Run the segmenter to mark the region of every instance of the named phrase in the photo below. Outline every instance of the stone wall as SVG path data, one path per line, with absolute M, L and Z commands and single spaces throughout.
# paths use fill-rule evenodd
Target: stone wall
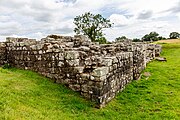
M 61 83 L 66 85 L 72 90 L 80 92 L 81 95 L 90 100 L 96 102 L 98 107 L 102 107 L 111 100 L 113 99 L 118 92 L 123 90 L 126 84 L 127 84 L 134 79 L 139 79 L 142 71 L 146 66 L 147 63 L 155 57 L 155 55 L 160 55 L 161 47 L 157 45 L 141 43 L 124 42 L 111 44 L 100 45 L 97 43 L 93 43 L 87 38 L 83 36 L 75 36 L 75 37 L 51 35 L 38 41 L 32 39 L 22 38 L 7 38 L 6 42 L 0 44 L 0 52 L 1 56 L 7 56 L 5 57 L 0 57 L 1 64 L 5 64 L 6 59 L 10 65 L 18 68 L 32 70 L 52 79 L 57 83 Z M 6 55 L 3 54 L 6 53 Z
M 2 42 L 0 42 L 0 66 L 6 63 L 7 63 L 7 59 L 6 54 L 7 56 L 6 51 L 6 44 Z

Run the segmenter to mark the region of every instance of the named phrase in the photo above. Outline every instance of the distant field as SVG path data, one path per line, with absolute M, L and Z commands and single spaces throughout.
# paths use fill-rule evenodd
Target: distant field
M 180 43 L 180 39 L 170 39 L 166 40 L 161 40 L 154 43 Z
M 102 109 L 98 109 L 94 108 L 94 103 L 84 99 L 77 93 L 72 91 L 65 87 L 65 86 L 53 83 L 52 81 L 33 72 L 29 71 L 21 70 L 14 68 L 8 69 L 4 69 L 0 68 L 0 120 L 180 120 L 180 43 L 168 43 L 166 44 L 162 43 L 163 49 L 162 56 L 167 58 L 167 62 L 152 61 L 148 64 L 146 70 L 143 72 L 150 72 L 151 76 L 149 77 L 143 76 L 139 81 L 134 81 L 126 86 L 125 90 L 117 95 L 106 107 Z

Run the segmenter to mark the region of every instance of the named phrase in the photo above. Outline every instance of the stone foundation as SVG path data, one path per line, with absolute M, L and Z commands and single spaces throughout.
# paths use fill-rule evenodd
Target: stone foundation
M 0 66 L 6 63 L 7 63 L 7 59 L 6 48 L 6 44 L 2 42 L 0 42 Z
M 92 43 L 89 39 L 84 36 L 75 36 L 75 37 L 51 35 L 38 41 L 32 39 L 22 38 L 7 38 L 6 42 L 0 44 L 0 65 L 7 63 L 13 66 L 18 68 L 31 70 L 39 73 L 45 76 L 54 80 L 58 83 L 64 84 L 74 91 L 78 91 L 81 95 L 90 100 L 96 102 L 98 107 L 102 107 L 111 100 L 113 99 L 118 92 L 123 90 L 126 84 L 127 84 L 133 80 L 139 79 L 142 71 L 146 66 L 146 64 L 160 54 L 161 50 L 161 46 L 153 44 L 139 43 L 133 43 L 129 41 L 117 43 L 101 45 L 97 43 Z

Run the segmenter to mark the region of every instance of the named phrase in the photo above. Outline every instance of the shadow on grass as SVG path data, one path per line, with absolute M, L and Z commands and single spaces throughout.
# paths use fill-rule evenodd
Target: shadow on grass
M 7 69 L 1 69 L 1 71 L 6 71 L 5 73 L 13 74 L 12 75 L 12 81 L 4 81 L 8 82 L 8 86 L 6 86 L 6 89 L 14 91 L 13 92 L 10 98 L 6 98 L 10 100 L 14 99 L 11 97 L 15 97 L 18 102 L 19 100 L 18 104 L 22 104 L 28 107 L 35 109 L 47 111 L 60 110 L 64 112 L 71 112 L 76 113 L 84 111 L 88 111 L 89 109 L 94 107 L 95 105 L 94 103 L 84 99 L 80 94 L 71 90 L 63 85 L 59 84 L 53 83 L 53 81 L 38 74 L 34 72 L 26 70 L 27 71 L 17 69 L 15 68 L 11 68 Z M 23 86 L 25 87 L 20 87 Z

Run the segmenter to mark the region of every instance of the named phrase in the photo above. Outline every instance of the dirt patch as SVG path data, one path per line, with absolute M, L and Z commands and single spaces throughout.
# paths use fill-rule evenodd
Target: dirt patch
M 180 39 L 170 39 L 166 40 L 161 40 L 154 43 L 180 43 Z

